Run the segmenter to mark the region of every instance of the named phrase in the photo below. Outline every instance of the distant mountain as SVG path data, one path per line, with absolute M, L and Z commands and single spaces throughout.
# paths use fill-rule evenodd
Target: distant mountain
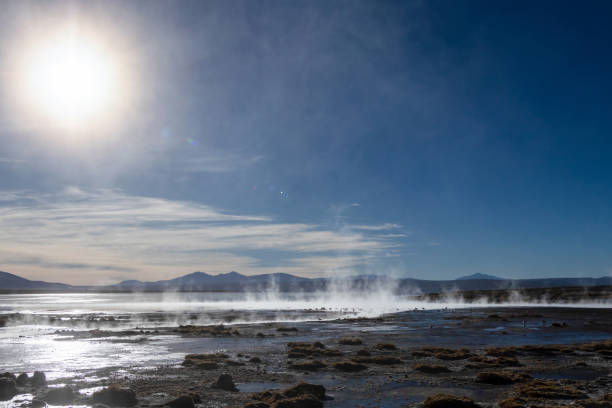
M 233 271 L 225 274 L 211 275 L 201 272 L 196 272 L 169 280 L 163 280 L 152 282 L 130 281 L 124 281 L 111 287 L 134 290 L 156 291 L 163 290 L 192 291 L 234 291 L 257 290 L 269 289 L 275 287 L 282 291 L 323 289 L 324 285 L 317 279 L 304 278 L 282 273 L 255 275 L 247 276 Z
M 0 271 L 0 290 L 58 290 L 71 288 L 73 286 L 60 283 L 52 283 L 41 281 L 32 281 L 6 272 Z
M 284 292 L 297 291 L 313 291 L 334 288 L 361 291 L 372 291 L 387 287 L 404 294 L 419 294 L 474 290 L 498 290 L 567 287 L 612 286 L 612 277 L 590 278 L 555 278 L 510 280 L 482 274 L 476 274 L 453 280 L 438 281 L 407 278 L 397 279 L 385 276 L 373 275 L 364 275 L 334 279 L 322 278 L 305 278 L 282 273 L 266 274 L 246 276 L 236 272 L 214 275 L 199 272 L 195 272 L 172 279 L 149 282 L 137 280 L 127 280 L 114 285 L 84 287 L 30 280 L 5 272 L 0 272 L 0 290 L 8 291 L 15 290 L 64 291 L 74 292 L 91 291 L 134 292 L 147 291 L 250 291 L 276 290 Z
M 455 280 L 477 280 L 481 279 L 498 280 L 503 280 L 505 279 L 496 276 L 485 274 L 480 273 L 476 273 L 474 274 L 460 277 Z

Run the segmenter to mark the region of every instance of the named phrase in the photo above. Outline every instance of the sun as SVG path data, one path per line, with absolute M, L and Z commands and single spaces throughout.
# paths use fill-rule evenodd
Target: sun
M 71 127 L 79 126 L 105 114 L 112 106 L 117 93 L 117 68 L 111 55 L 92 39 L 73 31 L 68 31 L 39 42 L 32 50 L 23 68 L 25 91 L 32 107 L 49 120 L 62 126 Z

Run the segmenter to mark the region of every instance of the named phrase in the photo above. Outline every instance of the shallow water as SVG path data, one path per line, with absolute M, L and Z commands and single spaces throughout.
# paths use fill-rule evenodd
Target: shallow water
M 258 296 L 239 293 L 170 293 L 124 294 L 36 294 L 0 295 L 0 313 L 8 318 L 6 327 L 0 328 L 0 370 L 15 372 L 45 371 L 50 380 L 78 376 L 87 377 L 103 367 L 116 367 L 115 375 L 126 375 L 155 366 L 180 364 L 185 354 L 229 350 L 237 352 L 278 347 L 287 340 L 283 337 L 260 339 L 239 337 L 219 338 L 188 338 L 167 332 L 157 335 L 153 332 L 156 328 L 176 326 L 180 324 L 238 324 L 270 322 L 288 322 L 300 328 L 300 333 L 291 337 L 293 341 L 323 340 L 335 337 L 340 333 L 352 332 L 401 333 L 398 345 L 411 346 L 427 339 L 427 344 L 453 344 L 456 338 L 449 338 L 447 330 L 452 329 L 465 345 L 516 344 L 586 341 L 606 337 L 608 333 L 567 329 L 560 335 L 539 330 L 540 319 L 527 319 L 525 329 L 520 322 L 489 322 L 480 326 L 464 329 L 453 319 L 454 308 L 467 307 L 474 316 L 486 316 L 485 304 L 428 303 L 396 298 L 375 293 L 370 296 L 352 297 L 345 294 L 334 299 L 331 295 L 271 294 Z M 129 329 L 135 331 L 131 335 L 72 336 L 70 330 L 85 331 L 94 329 L 117 331 Z M 379 323 L 370 320 L 345 322 L 342 318 L 381 316 L 393 312 L 393 317 Z M 528 305 L 530 310 L 544 305 Z M 505 306 L 526 307 L 520 303 Z M 499 335 L 508 331 L 508 336 Z

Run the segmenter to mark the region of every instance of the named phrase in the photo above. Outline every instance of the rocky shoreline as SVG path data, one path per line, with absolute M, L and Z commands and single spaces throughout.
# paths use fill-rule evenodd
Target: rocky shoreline
M 40 408 L 49 405 L 168 407 L 174 408 L 217 407 L 280 408 L 287 407 L 420 407 L 433 408 L 456 407 L 564 407 L 603 408 L 612 406 L 612 318 L 610 310 L 542 308 L 532 309 L 497 308 L 477 311 L 470 310 L 442 311 L 414 330 L 412 323 L 419 321 L 419 312 L 391 314 L 374 319 L 342 319 L 330 322 L 303 322 L 294 325 L 277 323 L 203 326 L 192 325 L 119 331 L 92 330 L 63 332 L 64 341 L 86 337 L 107 341 L 146 342 L 149 336 L 176 335 L 191 339 L 235 339 L 249 346 L 233 349 L 227 346 L 210 353 L 187 353 L 179 364 L 152 367 L 136 370 L 129 367 L 107 367 L 96 370 L 94 375 L 55 379 L 43 384 L 32 375 L 17 373 L 4 373 L 0 379 L 0 394 L 8 407 Z

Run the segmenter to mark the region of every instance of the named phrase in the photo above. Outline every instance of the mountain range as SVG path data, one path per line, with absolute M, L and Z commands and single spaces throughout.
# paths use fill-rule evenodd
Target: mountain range
M 0 291 L 53 291 L 57 292 L 102 291 L 122 292 L 161 291 L 255 291 L 275 289 L 282 291 L 308 291 L 323 290 L 337 286 L 354 290 L 373 290 L 381 286 L 394 288 L 401 293 L 435 293 L 460 290 L 489 290 L 512 289 L 543 288 L 578 286 L 603 286 L 612 285 L 612 277 L 590 278 L 567 278 L 505 279 L 489 275 L 477 274 L 466 276 L 453 280 L 424 280 L 409 278 L 401 278 L 397 279 L 378 275 L 363 275 L 336 279 L 322 278 L 307 278 L 281 273 L 246 276 L 236 272 L 214 275 L 198 272 L 192 273 L 172 279 L 149 282 L 134 280 L 127 280 L 114 285 L 100 286 L 76 286 L 60 283 L 53 283 L 29 280 L 10 273 L 0 271 Z

